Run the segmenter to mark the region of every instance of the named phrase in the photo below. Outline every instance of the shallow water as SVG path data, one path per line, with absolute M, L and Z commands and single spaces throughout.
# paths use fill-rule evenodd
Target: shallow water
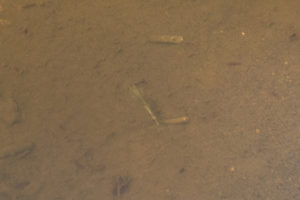
M 299 94 L 300 78 L 299 62 L 300 6 L 297 0 L 281 1 L 277 0 L 251 1 L 197 0 L 151 1 L 123 0 L 106 1 L 96 0 L 34 0 L 28 1 L 0 0 L 0 200 L 69 200 L 123 199 L 138 200 L 195 200 L 202 199 L 213 200 L 270 199 L 300 199 L 300 170 L 299 166 L 300 156 L 299 124 L 300 110 Z M 153 43 L 150 38 L 164 36 L 182 36 L 183 42 L 173 44 Z M 159 120 L 190 119 L 187 123 L 172 123 L 156 125 L 143 102 L 144 101 Z M 129 89 L 134 84 L 142 95 L 142 101 Z

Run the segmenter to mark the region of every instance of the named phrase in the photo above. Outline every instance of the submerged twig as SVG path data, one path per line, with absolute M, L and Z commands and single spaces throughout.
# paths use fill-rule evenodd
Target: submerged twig
M 189 118 L 186 116 L 179 117 L 175 118 L 167 119 L 158 119 L 158 118 L 154 113 L 150 107 L 150 106 L 144 98 L 141 93 L 136 86 L 137 85 L 134 85 L 130 87 L 131 90 L 134 95 L 139 98 L 141 102 L 142 102 L 145 109 L 148 112 L 152 119 L 156 124 L 157 125 L 163 124 L 167 125 L 170 124 L 168 125 L 174 124 L 172 125 L 179 124 L 185 124 L 189 122 Z
M 151 109 L 150 106 L 143 97 L 138 89 L 135 85 L 134 85 L 130 87 L 131 90 L 135 96 L 139 98 L 141 102 L 142 102 L 145 109 L 149 114 L 154 122 L 155 122 L 157 126 L 158 125 L 160 124 L 157 117 Z
M 173 36 L 169 35 L 162 35 L 160 36 L 151 36 L 150 38 L 150 42 L 154 43 L 165 44 L 179 44 L 183 42 L 184 41 L 182 36 L 176 35 Z
M 183 124 L 189 122 L 189 118 L 185 116 L 183 117 L 174 118 L 170 119 L 163 120 L 159 121 L 164 124 Z

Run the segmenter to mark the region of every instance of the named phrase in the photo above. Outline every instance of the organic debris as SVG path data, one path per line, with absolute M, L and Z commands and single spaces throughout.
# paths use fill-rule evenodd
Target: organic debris
M 169 44 L 179 44 L 183 42 L 184 41 L 182 36 L 176 36 L 178 35 L 173 36 L 167 35 L 164 35 L 160 36 L 154 36 L 150 37 L 150 42 L 154 43 Z
M 114 185 L 112 192 L 113 195 L 116 200 L 120 200 L 121 196 L 126 192 L 127 192 L 130 186 L 131 182 L 131 178 L 127 176 L 119 176 L 115 182 Z

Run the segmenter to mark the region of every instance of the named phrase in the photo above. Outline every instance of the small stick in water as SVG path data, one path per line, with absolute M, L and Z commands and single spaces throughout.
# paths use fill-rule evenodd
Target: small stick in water
M 161 123 L 168 124 L 180 124 L 187 123 L 189 120 L 190 119 L 186 116 L 182 117 L 176 118 L 171 119 L 161 120 Z
M 150 38 L 150 42 L 154 43 L 169 44 L 179 44 L 183 42 L 183 37 L 181 36 L 176 36 L 178 35 L 173 36 L 167 35 L 164 35 L 160 36 L 151 36 Z
M 143 97 L 138 89 L 134 84 L 131 88 L 130 86 L 130 88 L 134 95 L 138 97 L 143 104 L 144 107 L 147 112 L 148 112 L 152 119 L 156 124 L 157 125 L 159 125 L 160 124 L 156 116 L 151 109 L 149 105 Z

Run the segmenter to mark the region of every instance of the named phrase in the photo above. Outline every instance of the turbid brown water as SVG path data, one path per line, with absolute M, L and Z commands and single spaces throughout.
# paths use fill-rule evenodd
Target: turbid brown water
M 277 0 L 228 1 L 189 0 L 159 1 L 115 0 L 111 1 L 99 0 L 0 0 L 0 200 L 168 200 L 249 200 L 258 199 L 269 200 L 300 199 L 300 55 L 300 2 L 296 0 L 281 1 Z M 130 90 L 131 85 L 136 86 L 154 114 L 160 119 L 190 119 L 187 123 L 156 125 L 142 103 Z M 148 38 L 174 36 L 184 39 L 179 43 L 173 44 L 153 43 Z

